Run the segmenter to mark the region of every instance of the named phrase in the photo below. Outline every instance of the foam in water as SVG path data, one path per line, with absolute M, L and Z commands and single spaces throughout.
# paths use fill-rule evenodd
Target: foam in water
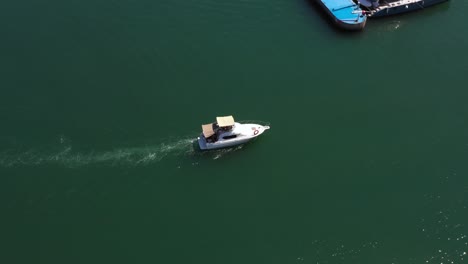
M 158 145 L 128 148 L 120 148 L 108 151 L 100 152 L 95 152 L 91 151 L 86 153 L 74 152 L 71 145 L 62 146 L 59 150 L 53 151 L 45 149 L 33 149 L 23 152 L 18 153 L 13 150 L 0 152 L 0 167 L 35 166 L 52 164 L 70 167 L 79 167 L 89 165 L 105 165 L 112 166 L 121 165 L 132 166 L 145 165 L 157 162 L 169 155 L 180 155 L 189 154 L 194 152 L 192 145 L 194 139 L 186 138 L 170 142 L 162 143 Z M 66 141 L 62 136 L 60 139 L 61 146 Z

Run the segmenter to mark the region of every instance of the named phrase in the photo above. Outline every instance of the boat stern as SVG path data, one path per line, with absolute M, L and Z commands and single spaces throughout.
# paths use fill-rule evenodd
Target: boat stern
M 343 29 L 353 31 L 357 31 L 361 30 L 365 27 L 367 19 L 366 13 L 360 7 L 360 6 L 351 0 L 317 0 L 320 5 L 325 9 L 328 14 L 333 20 L 337 26 Z
M 207 143 L 205 138 L 202 134 L 199 138 L 198 136 L 198 143 L 201 150 L 206 150 L 207 148 Z

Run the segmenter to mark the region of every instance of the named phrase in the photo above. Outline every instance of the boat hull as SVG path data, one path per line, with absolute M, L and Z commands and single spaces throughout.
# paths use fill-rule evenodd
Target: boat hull
M 363 15 L 360 7 L 351 0 L 338 0 L 340 1 L 332 0 L 315 0 L 326 12 L 331 18 L 335 25 L 340 28 L 346 30 L 353 31 L 357 31 L 361 30 L 365 27 L 367 19 L 366 15 Z
M 247 143 L 248 142 L 254 138 L 252 137 L 235 140 L 226 141 L 220 142 L 220 141 L 213 143 L 208 143 L 202 135 L 198 139 L 200 150 L 205 150 L 218 149 L 231 147 Z
M 392 2 L 388 5 L 384 5 L 375 11 L 371 11 L 369 17 L 375 18 L 376 17 L 382 17 L 402 14 L 415 11 L 421 10 L 427 7 L 449 1 L 447 0 L 422 0 L 413 2 L 409 1 L 400 1 Z M 396 3 L 393 6 L 392 3 Z
M 202 133 L 198 139 L 199 146 L 201 150 L 208 150 L 226 148 L 244 144 L 254 139 L 262 134 L 271 127 L 267 126 L 263 126 L 256 124 L 240 124 L 236 123 L 239 133 L 236 138 L 226 139 L 221 139 L 213 143 L 207 142 Z

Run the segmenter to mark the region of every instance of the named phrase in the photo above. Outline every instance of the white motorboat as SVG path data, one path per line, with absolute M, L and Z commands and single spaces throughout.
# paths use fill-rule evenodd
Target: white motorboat
M 223 117 L 217 117 L 216 122 L 208 124 L 202 125 L 202 134 L 198 138 L 198 142 L 201 150 L 205 150 L 222 148 L 236 146 L 247 142 L 259 136 L 271 127 L 257 124 L 242 124 L 234 121 L 233 116 L 225 116 Z

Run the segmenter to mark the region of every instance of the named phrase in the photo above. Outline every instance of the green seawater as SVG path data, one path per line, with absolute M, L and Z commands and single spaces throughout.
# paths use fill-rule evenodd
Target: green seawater
M 365 31 L 352 34 L 335 29 L 321 10 L 307 0 L 176 0 L 3 1 L 0 13 L 0 264 L 118 263 L 205 264 L 314 264 L 355 263 L 359 264 L 468 263 L 468 54 L 467 1 L 455 0 L 414 13 L 368 21 Z M 268 124 L 272 128 L 253 142 L 240 147 L 208 152 L 197 151 L 194 143 L 203 123 L 212 122 L 216 116 L 233 114 L 236 120 Z

